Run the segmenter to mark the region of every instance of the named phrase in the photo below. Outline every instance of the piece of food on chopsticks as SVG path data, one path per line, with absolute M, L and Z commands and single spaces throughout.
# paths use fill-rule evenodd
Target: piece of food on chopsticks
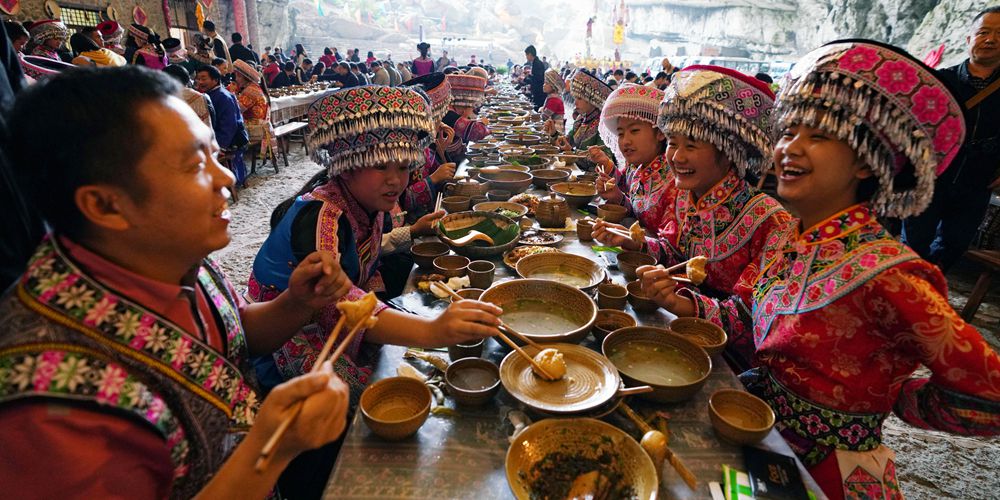
M 358 300 L 352 301 L 345 300 L 336 304 L 337 309 L 343 314 L 346 319 L 346 327 L 353 328 L 360 323 L 364 322 L 362 328 L 369 328 L 376 323 L 377 318 L 372 315 L 378 304 L 377 298 L 373 292 L 368 292 Z
M 695 285 L 699 285 L 704 281 L 707 276 L 706 271 L 706 267 L 708 260 L 706 256 L 696 256 L 688 261 L 686 265 L 686 274 L 689 280 Z
M 638 221 L 632 224 L 629 228 L 629 233 L 632 240 L 640 243 L 644 241 L 645 235 L 645 231 L 642 227 Z
M 542 350 L 535 355 L 534 360 L 546 373 L 540 373 L 533 364 L 532 368 L 536 375 L 553 381 L 562 379 L 565 375 L 567 369 L 563 354 L 554 348 L 547 348 Z

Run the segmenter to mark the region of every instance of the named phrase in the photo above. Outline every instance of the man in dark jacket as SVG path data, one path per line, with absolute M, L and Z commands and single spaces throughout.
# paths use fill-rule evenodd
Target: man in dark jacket
M 282 72 L 277 74 L 271 83 L 270 87 L 276 89 L 278 88 L 302 84 L 296 72 L 295 64 L 289 60 L 288 62 L 284 63 Z
M 241 60 L 254 65 L 260 65 L 259 56 L 253 51 L 243 45 L 243 38 L 241 34 L 235 31 L 231 36 L 232 44 L 229 49 L 230 55 L 233 60 Z
M 545 65 L 537 56 L 537 51 L 533 45 L 529 45 L 525 50 L 527 62 L 531 67 L 530 82 L 530 86 L 533 104 L 536 109 L 541 108 L 545 102 L 546 96 L 543 90 L 544 81 Z
M 974 19 L 968 40 L 969 58 L 959 65 L 939 71 L 940 76 L 956 90 L 960 102 L 967 108 L 966 119 L 969 136 L 950 168 L 937 179 L 933 199 L 927 210 L 918 216 L 906 219 L 903 224 L 903 241 L 926 259 L 946 271 L 961 258 L 975 236 L 988 206 L 992 190 L 1000 189 L 1000 93 L 1000 87 L 973 106 L 969 106 L 969 100 L 1000 79 L 1000 7 L 990 7 L 979 13 Z

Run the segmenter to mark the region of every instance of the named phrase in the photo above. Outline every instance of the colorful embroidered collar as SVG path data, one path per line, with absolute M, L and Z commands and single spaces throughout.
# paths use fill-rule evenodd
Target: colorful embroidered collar
M 695 195 L 693 191 L 688 190 L 689 207 L 688 211 L 705 211 L 727 201 L 735 190 L 741 185 L 743 180 L 734 170 L 730 169 L 724 177 L 704 195 L 696 201 L 693 199 Z
M 813 226 L 800 234 L 791 242 L 799 245 L 810 246 L 819 244 L 829 241 L 842 238 L 872 223 L 878 222 L 870 206 L 866 204 L 857 204 L 846 209 Z

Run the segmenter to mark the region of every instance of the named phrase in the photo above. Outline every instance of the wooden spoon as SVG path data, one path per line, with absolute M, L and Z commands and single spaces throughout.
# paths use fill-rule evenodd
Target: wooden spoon
M 442 235 L 441 238 L 451 245 L 454 246 L 465 246 L 476 241 L 483 241 L 490 245 L 495 245 L 494 240 L 488 235 L 476 230 L 471 230 L 466 235 L 456 239 L 452 239 Z

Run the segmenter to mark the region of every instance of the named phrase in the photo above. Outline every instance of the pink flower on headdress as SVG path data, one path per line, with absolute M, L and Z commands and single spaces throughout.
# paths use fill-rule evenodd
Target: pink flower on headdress
M 874 48 L 862 46 L 857 46 L 846 52 L 840 59 L 838 63 L 838 67 L 843 70 L 850 72 L 868 71 L 872 70 L 881 59 L 877 52 Z
M 891 94 L 906 94 L 913 90 L 919 82 L 919 78 L 916 69 L 909 63 L 905 61 L 889 61 L 876 70 L 877 80 L 878 84 Z
M 912 109 L 914 114 L 921 123 L 934 124 L 941 120 L 948 112 L 948 96 L 939 87 L 933 87 L 928 86 L 920 88 L 912 98 L 914 105 Z
M 934 150 L 939 153 L 945 153 L 949 151 L 960 141 L 964 134 L 962 117 L 952 116 L 944 121 L 938 128 L 933 140 Z

